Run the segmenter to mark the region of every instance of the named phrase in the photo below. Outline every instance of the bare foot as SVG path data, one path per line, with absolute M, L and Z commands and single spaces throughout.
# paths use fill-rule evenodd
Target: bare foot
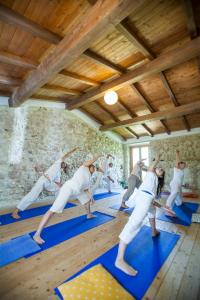
M 12 218 L 16 219 L 20 219 L 22 217 L 17 213 L 19 212 L 15 212 L 15 211 L 11 214 Z
M 39 235 L 35 234 L 33 237 L 34 241 L 39 244 L 44 244 L 45 242 Z
M 123 260 L 116 260 L 115 264 L 115 268 L 116 267 L 125 273 L 131 276 L 136 276 L 138 272 L 139 271 L 137 271 L 129 265 Z
M 167 207 L 164 207 L 165 211 L 165 215 L 168 216 L 172 217 L 176 217 L 176 213 L 169 207 L 165 206 Z
M 152 232 L 152 237 L 156 237 L 160 235 L 160 232 L 157 230 L 156 230 Z
M 91 213 L 87 215 L 87 219 L 91 219 L 97 217 Z
M 130 208 L 124 203 L 122 203 L 120 208 Z

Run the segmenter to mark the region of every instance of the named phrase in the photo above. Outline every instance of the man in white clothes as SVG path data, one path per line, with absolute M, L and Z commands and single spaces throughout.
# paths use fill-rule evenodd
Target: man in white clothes
M 185 162 L 182 162 L 180 159 L 180 153 L 177 149 L 176 154 L 176 164 L 174 168 L 174 172 L 172 181 L 170 182 L 170 186 L 171 192 L 166 202 L 166 207 L 172 209 L 174 204 L 174 203 L 178 206 L 182 205 L 183 200 L 182 197 L 182 188 L 184 177 L 184 170 L 186 166 Z
M 107 155 L 107 160 L 105 166 L 105 171 L 103 179 L 106 183 L 106 187 L 108 191 L 108 193 L 111 193 L 111 183 L 115 183 L 114 182 L 112 174 L 113 164 L 112 162 L 109 162 L 109 158 L 113 158 L 114 160 L 114 157 L 110 154 Z
M 94 157 L 94 158 L 83 163 L 74 174 L 72 178 L 64 183 L 64 184 L 61 188 L 57 197 L 50 209 L 45 213 L 33 238 L 38 244 L 42 244 L 46 242 L 40 236 L 43 229 L 55 213 L 62 213 L 65 206 L 69 199 L 73 197 L 77 198 L 85 208 L 87 212 L 87 217 L 92 218 L 93 216 L 90 212 L 91 193 L 90 189 L 91 177 L 95 170 L 95 166 L 92 164 L 102 155 L 98 155 Z
M 118 254 L 116 259 L 115 266 L 124 272 L 129 275 L 135 276 L 138 272 L 130 266 L 125 260 L 124 257 L 127 246 L 133 239 L 139 231 L 143 221 L 147 214 L 148 214 L 150 224 L 152 228 L 152 237 L 156 237 L 159 233 L 156 228 L 155 217 L 156 209 L 154 205 L 154 200 L 156 196 L 158 181 L 158 176 L 162 176 L 163 172 L 161 168 L 156 167 L 160 160 L 160 155 L 158 155 L 156 159 L 149 168 L 146 175 L 135 196 L 135 208 L 132 213 L 127 223 L 122 231 L 119 236 L 120 240 L 118 251 Z
M 15 220 L 20 218 L 19 212 L 24 210 L 29 206 L 36 201 L 43 190 L 45 190 L 53 192 L 57 194 L 61 186 L 61 168 L 66 174 L 67 170 L 67 164 L 64 162 L 66 158 L 70 156 L 73 152 L 74 152 L 79 148 L 74 148 L 74 149 L 62 156 L 61 158 L 54 162 L 54 164 L 49 167 L 37 181 L 29 193 L 23 197 L 23 198 L 17 206 L 15 210 L 13 211 L 12 216 Z

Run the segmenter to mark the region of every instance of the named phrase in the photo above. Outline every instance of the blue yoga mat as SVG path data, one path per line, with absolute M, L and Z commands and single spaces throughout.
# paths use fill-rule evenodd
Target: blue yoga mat
M 100 200 L 104 198 L 112 197 L 116 195 L 117 195 L 121 194 L 116 192 L 109 193 L 105 192 L 107 193 L 101 193 L 93 195 L 94 200 Z
M 51 207 L 51 203 L 50 205 L 48 205 L 32 208 L 26 210 L 19 213 L 21 217 L 20 219 L 14 219 L 11 217 L 11 213 L 3 214 L 5 215 L 0 215 L 0 225 L 6 225 L 8 224 L 17 222 L 34 217 L 42 215 Z M 65 207 L 65 209 L 70 208 L 76 206 L 76 205 L 71 203 L 67 203 L 67 204 Z
M 104 254 L 85 267 L 83 269 L 67 280 L 68 281 L 72 279 L 86 270 L 97 264 L 102 264 L 105 269 L 112 274 L 123 287 L 132 295 L 137 299 L 141 299 L 144 295 L 167 258 L 176 244 L 180 236 L 172 233 L 161 231 L 159 236 L 156 238 L 151 238 L 151 231 L 150 227 L 143 226 L 140 231 L 129 245 L 126 252 L 125 258 L 128 263 L 138 270 L 138 274 L 134 277 L 127 275 L 115 267 L 114 264 L 117 254 L 118 249 L 118 245 L 115 246 L 108 251 Z M 59 296 L 61 295 L 56 287 L 55 291 Z
M 1 244 L 0 245 L 0 267 L 2 267 L 23 257 L 28 254 L 33 253 L 39 250 L 40 250 L 40 248 L 38 244 L 31 238 L 29 234 L 27 234 L 22 236 L 12 239 Z
M 60 223 L 49 226 L 45 228 L 44 229 L 41 236 L 45 241 L 45 243 L 41 245 L 40 246 L 41 249 L 37 252 L 40 252 L 52 247 L 65 241 L 76 236 L 96 227 L 108 222 L 114 219 L 114 217 L 98 212 L 93 213 L 96 217 L 88 220 L 85 215 L 74 218 Z M 32 254 L 24 256 L 27 258 L 31 256 L 37 254 L 35 253 Z M 33 236 L 35 232 L 31 232 L 29 236 Z
M 115 210 L 118 210 L 123 211 L 129 214 L 131 214 L 133 212 L 134 208 L 122 208 L 120 204 L 116 204 L 110 207 L 111 208 Z
M 185 202 L 180 206 L 178 206 L 174 205 L 173 209 L 175 212 L 177 216 L 177 217 L 173 218 L 175 217 L 165 216 L 166 215 L 162 212 L 158 213 L 157 215 L 157 219 L 168 222 L 182 225 L 186 226 L 190 226 L 192 221 L 192 214 L 198 211 L 198 204 L 195 203 Z

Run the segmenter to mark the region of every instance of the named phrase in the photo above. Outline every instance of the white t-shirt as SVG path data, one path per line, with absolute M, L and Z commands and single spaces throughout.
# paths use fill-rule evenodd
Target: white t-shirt
M 147 171 L 146 175 L 141 185 L 140 184 L 139 190 L 147 191 L 154 195 L 155 196 L 157 191 L 158 181 L 157 175 L 153 172 L 151 171 Z
M 171 182 L 172 184 L 176 184 L 180 187 L 182 186 L 184 177 L 184 171 L 175 167 L 174 169 L 174 173 L 173 178 Z
M 45 173 L 49 177 L 52 182 L 60 182 L 61 176 L 61 165 L 62 161 L 63 160 L 59 159 L 50 167 L 49 168 Z
M 82 166 L 78 168 L 78 170 L 74 173 L 73 177 L 69 180 L 70 186 L 74 189 L 76 193 L 80 193 L 80 192 L 90 188 L 91 172 L 90 174 L 89 168 L 82 165 Z

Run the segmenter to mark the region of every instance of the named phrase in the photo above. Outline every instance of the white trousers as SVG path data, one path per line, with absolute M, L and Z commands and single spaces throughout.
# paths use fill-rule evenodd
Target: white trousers
M 109 178 L 105 177 L 104 180 L 106 184 L 106 188 L 108 191 L 109 193 L 111 190 L 111 180 Z
M 21 200 L 17 206 L 17 207 L 20 211 L 24 211 L 25 209 L 37 200 L 41 192 L 45 189 L 45 185 L 49 184 L 48 183 L 48 180 L 43 176 L 41 176 L 35 184 L 29 193 L 24 196 L 22 200 Z M 55 187 L 53 191 L 58 194 L 59 188 L 55 183 L 54 185 Z M 52 189 L 51 190 L 52 192 Z
M 170 184 L 170 188 L 171 192 L 168 198 L 167 197 L 166 205 L 170 207 L 172 210 L 174 203 L 178 206 L 182 205 L 183 200 L 182 198 L 182 194 L 180 186 L 179 186 L 175 183 L 171 182 Z
M 154 196 L 139 190 L 135 196 L 135 208 L 132 213 L 127 223 L 119 236 L 120 240 L 122 240 L 124 243 L 129 244 L 138 232 L 139 231 L 144 219 L 148 213 L 148 217 L 151 219 L 155 218 L 156 210 L 156 209 L 152 204 L 153 199 L 154 201 Z
M 56 199 L 50 209 L 50 211 L 57 213 L 62 213 L 64 209 L 65 206 L 70 199 L 77 198 L 80 202 L 83 205 L 90 201 L 91 197 L 90 196 L 87 192 L 83 191 L 81 193 L 77 193 L 76 189 L 71 185 L 70 181 L 66 181 L 64 185 L 62 186 Z

